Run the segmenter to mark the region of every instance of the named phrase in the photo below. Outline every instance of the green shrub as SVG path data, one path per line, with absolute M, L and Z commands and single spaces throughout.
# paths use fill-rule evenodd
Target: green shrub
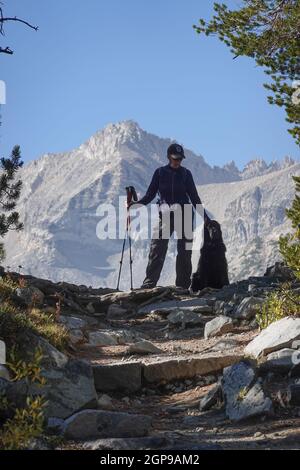
M 1 415 L 5 416 L 5 411 L 9 415 L 14 415 L 10 418 L 6 419 L 0 432 L 0 448 L 7 450 L 18 450 L 26 448 L 31 439 L 38 437 L 43 434 L 44 426 L 44 418 L 43 409 L 47 403 L 44 397 L 38 395 L 34 397 L 28 396 L 26 400 L 26 406 L 23 408 L 15 408 L 14 403 L 10 403 L 5 395 L 0 397 L 0 407 Z M 41 376 L 41 362 L 43 358 L 41 350 L 37 349 L 34 354 L 32 361 L 27 363 L 19 359 L 14 351 L 10 355 L 9 362 L 7 364 L 14 376 L 12 380 L 19 380 L 24 379 L 41 387 L 46 383 L 45 378 Z
M 26 407 L 21 409 L 16 409 L 14 417 L 6 421 L 0 434 L 0 448 L 7 450 L 18 450 L 26 448 L 31 439 L 38 437 L 43 433 L 44 425 L 43 407 L 45 406 L 45 399 L 40 396 L 35 397 L 27 397 Z
M 61 324 L 57 323 L 53 315 L 44 313 L 42 309 L 35 308 L 25 311 L 23 311 L 13 305 L 8 300 L 0 304 L 0 338 L 6 342 L 8 348 L 12 348 L 14 345 L 22 343 L 22 339 L 29 331 L 37 334 L 43 337 L 60 350 L 64 350 L 66 348 L 68 341 L 68 333 L 65 327 Z
M 266 301 L 261 307 L 256 317 L 257 322 L 261 330 L 265 328 L 270 325 L 270 324 L 287 316 L 300 316 L 300 295 L 296 293 L 291 290 L 291 284 L 288 282 L 282 284 L 279 288 L 272 292 L 268 294 Z

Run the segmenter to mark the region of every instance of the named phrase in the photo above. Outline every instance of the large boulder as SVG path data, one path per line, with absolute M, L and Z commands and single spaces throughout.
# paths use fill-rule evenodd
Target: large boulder
M 46 384 L 41 388 L 35 385 L 30 385 L 30 393 L 34 395 L 41 394 L 47 399 L 47 404 L 45 410 L 46 417 L 67 418 L 77 411 L 87 408 L 93 408 L 97 406 L 97 396 L 95 388 L 92 368 L 86 361 L 74 359 L 69 359 L 67 363 L 62 367 L 42 369 L 42 375 L 46 380 Z
M 84 410 L 72 416 L 65 421 L 63 429 L 64 436 L 68 439 L 74 439 L 103 438 L 125 438 L 146 436 L 151 428 L 152 419 L 150 416 L 133 414 L 122 412 L 118 412 L 98 410 Z
M 257 358 L 262 355 L 266 355 L 272 352 L 285 348 L 289 348 L 293 346 L 293 342 L 300 339 L 300 318 L 292 317 L 286 317 L 271 324 L 248 344 L 244 351 L 246 354 Z
M 90 364 L 84 361 L 75 359 L 69 359 L 65 354 L 58 350 L 43 338 L 31 333 L 29 333 L 24 336 L 20 349 L 20 353 L 26 362 L 31 360 L 37 348 L 41 349 L 43 356 L 41 363 L 41 375 L 46 379 L 46 384 L 41 387 L 36 384 L 27 381 L 12 382 L 16 384 L 8 389 L 13 401 L 17 400 L 21 401 L 28 395 L 43 395 L 47 400 L 47 404 L 45 408 L 45 413 L 46 417 L 66 418 L 78 411 L 82 409 L 97 406 L 97 399 L 92 368 Z
M 245 361 L 241 361 L 241 362 L 225 369 L 223 374 L 222 385 L 223 393 L 226 405 L 226 416 L 232 421 L 236 422 L 264 414 L 270 414 L 272 411 L 272 402 L 270 398 L 265 396 L 265 395 L 260 382 L 256 378 L 256 374 L 254 369 L 250 364 Z

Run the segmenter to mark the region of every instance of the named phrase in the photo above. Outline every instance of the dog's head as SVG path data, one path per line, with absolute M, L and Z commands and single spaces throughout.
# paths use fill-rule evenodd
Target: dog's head
M 206 236 L 207 234 L 208 241 L 214 244 L 222 241 L 222 233 L 220 224 L 215 220 L 211 220 L 206 224 L 205 228 L 207 231 Z

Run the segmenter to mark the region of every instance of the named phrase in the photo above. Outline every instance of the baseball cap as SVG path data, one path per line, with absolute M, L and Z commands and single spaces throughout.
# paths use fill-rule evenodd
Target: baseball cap
M 167 151 L 167 155 L 168 157 L 170 156 L 175 159 L 180 159 L 185 158 L 184 151 L 182 146 L 178 144 L 172 144 L 168 147 Z

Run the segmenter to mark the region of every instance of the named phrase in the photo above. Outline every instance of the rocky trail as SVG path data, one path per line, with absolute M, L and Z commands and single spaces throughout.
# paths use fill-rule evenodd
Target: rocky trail
M 206 288 L 196 294 L 170 286 L 146 290 L 139 289 L 129 292 L 106 291 L 63 283 L 54 284 L 48 281 L 27 277 L 31 289 L 41 292 L 42 301 L 51 310 L 53 290 L 63 290 L 64 298 L 59 321 L 65 325 L 70 335 L 70 351 L 65 355 L 40 339 L 51 365 L 45 366 L 45 375 L 48 380 L 48 432 L 64 437 L 57 449 L 185 449 L 190 450 L 213 449 L 289 449 L 300 448 L 300 369 L 296 360 L 298 343 L 300 336 L 300 318 L 287 317 L 259 333 L 255 316 L 266 295 L 290 276 L 278 263 L 265 276 L 249 278 L 218 290 Z M 294 280 L 292 288 L 300 291 L 300 283 Z

